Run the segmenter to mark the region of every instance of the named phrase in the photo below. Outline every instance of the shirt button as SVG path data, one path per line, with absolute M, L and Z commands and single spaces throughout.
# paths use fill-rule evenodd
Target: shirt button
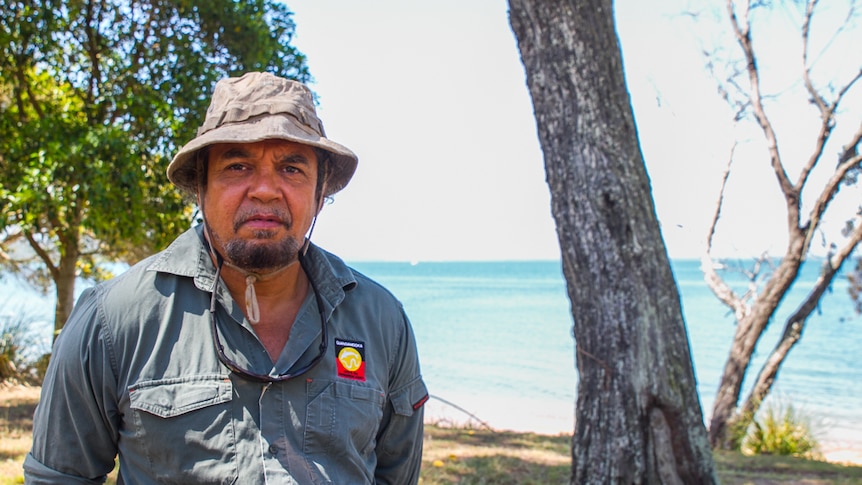
M 277 455 L 279 450 L 277 446 L 273 444 L 271 444 L 268 450 L 271 454 L 276 455 Z

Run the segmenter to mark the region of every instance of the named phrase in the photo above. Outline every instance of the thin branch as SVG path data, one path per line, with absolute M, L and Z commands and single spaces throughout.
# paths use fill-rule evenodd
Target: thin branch
M 21 89 L 16 90 L 16 95 L 19 112 L 19 118 L 22 122 L 26 121 L 26 114 L 22 92 L 26 92 L 27 97 L 31 106 L 39 119 L 44 119 L 44 112 L 34 93 L 31 85 L 27 78 L 23 66 L 17 61 L 15 68 L 15 76 Z
M 835 276 L 845 261 L 851 256 L 853 252 L 862 240 L 862 216 L 856 216 L 854 223 L 854 228 L 846 242 L 833 254 L 828 259 L 824 265 L 824 269 L 821 273 L 805 300 L 795 312 L 788 319 L 788 321 L 804 321 L 815 309 L 823 295 L 829 288 Z
M 809 30 L 816 0 L 812 0 L 809 4 L 803 26 L 803 80 L 812 102 L 817 106 L 821 114 L 821 124 L 814 150 L 805 166 L 801 170 L 797 183 L 797 187 L 803 187 L 812 171 L 822 157 L 826 144 L 834 128 L 834 115 L 846 94 L 862 77 L 862 69 L 838 91 L 834 100 L 829 104 L 819 93 L 814 86 L 810 76 L 811 69 L 808 65 Z M 830 199 L 834 195 L 835 187 L 826 186 L 821 197 L 828 194 Z M 819 219 L 823 212 L 819 212 L 812 219 Z M 810 230 L 816 228 L 816 225 L 809 225 Z M 855 146 L 858 142 L 858 137 L 856 142 L 850 146 Z M 847 158 L 843 154 L 841 160 Z M 825 208 L 825 204 L 819 207 Z
M 737 319 L 741 319 L 749 311 L 744 302 L 717 273 L 714 261 L 711 255 L 716 226 L 720 218 L 725 193 L 734 158 L 735 149 L 738 143 L 735 142 L 731 149 L 727 165 L 722 177 L 722 181 L 716 208 L 708 233 L 705 250 L 701 260 L 701 268 L 707 284 L 719 300 L 732 309 Z
M 811 97 L 812 102 L 816 104 L 825 123 L 831 118 L 832 113 L 830 113 L 826 102 L 813 86 L 810 76 L 810 68 L 808 64 L 810 26 L 812 17 L 818 0 L 809 0 L 806 7 L 806 11 L 801 31 L 802 37 L 802 57 L 803 77 L 804 83 Z
M 862 157 L 858 152 L 858 146 L 862 140 L 862 123 L 859 127 L 850 140 L 843 148 L 839 158 L 839 162 L 834 172 L 830 178 L 825 184 L 823 189 L 814 204 L 810 213 L 810 217 L 807 229 L 807 235 L 806 248 L 813 235 L 814 230 L 819 226 L 821 218 L 838 191 L 842 182 L 849 171 L 860 166 L 862 162 Z
M 716 206 L 712 221 L 708 232 L 706 244 L 706 253 L 710 255 L 717 224 L 720 218 L 721 210 L 723 206 L 724 197 L 731 169 L 735 156 L 735 150 L 738 144 L 739 143 L 735 141 L 730 151 L 726 168 L 722 177 L 722 181 Z
M 477 416 L 471 412 L 460 406 L 454 403 L 439 396 L 435 395 L 429 395 L 429 399 L 430 398 L 437 400 L 447 405 L 452 407 L 461 412 L 465 414 L 476 421 L 484 428 L 488 430 L 495 431 L 488 423 Z
M 799 211 L 800 202 L 799 191 L 791 182 L 783 166 L 777 146 L 777 137 L 762 104 L 762 96 L 760 92 L 759 73 L 754 52 L 750 29 L 749 12 L 750 2 L 746 2 L 742 25 L 734 12 L 733 0 L 727 0 L 727 9 L 736 38 L 745 55 L 746 65 L 750 86 L 749 96 L 755 118 L 760 125 L 766 139 L 771 165 L 784 195 L 788 212 L 788 229 L 792 231 L 798 231 Z
M 56 282 L 59 278 L 59 269 L 53 262 L 50 256 L 35 239 L 29 230 L 24 230 L 23 232 L 26 239 L 31 247 L 45 264 L 46 267 L 49 271 Z
M 19 262 L 10 254 L 3 247 L 13 244 L 24 236 L 21 230 L 16 231 L 18 232 L 10 233 L 7 225 L 0 233 L 3 236 L 0 239 L 0 261 L 4 261 L 8 264 L 15 264 Z

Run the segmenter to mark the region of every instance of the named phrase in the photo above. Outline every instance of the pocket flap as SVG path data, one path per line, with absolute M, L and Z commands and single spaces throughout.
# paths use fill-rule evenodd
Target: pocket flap
M 392 393 L 390 397 L 395 413 L 404 416 L 410 416 L 428 400 L 429 396 L 426 386 L 421 377 L 417 377 L 416 379 L 406 386 Z
M 209 406 L 230 401 L 232 397 L 232 383 L 228 378 L 218 375 L 200 376 L 144 381 L 137 383 L 130 388 L 130 402 L 131 408 L 149 413 L 164 418 L 169 418 Z

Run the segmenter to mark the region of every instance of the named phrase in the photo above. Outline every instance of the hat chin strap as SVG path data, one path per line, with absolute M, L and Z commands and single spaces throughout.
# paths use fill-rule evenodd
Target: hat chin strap
M 311 226 L 306 236 L 302 247 L 300 251 L 300 256 L 305 256 L 307 252 L 310 245 L 310 240 L 316 224 L 317 216 L 314 216 Z
M 250 323 L 255 324 L 259 323 L 260 319 L 260 310 L 255 288 L 254 284 L 259 281 L 264 281 L 273 278 L 287 269 L 289 265 L 267 274 L 263 275 L 256 273 L 247 271 L 221 258 L 218 259 L 228 266 L 241 273 L 245 276 L 246 290 L 245 289 L 246 315 Z
M 204 234 L 207 240 L 210 252 L 217 264 L 220 273 L 221 266 L 224 264 L 245 276 L 246 288 L 245 292 L 246 316 L 250 323 L 254 325 L 260 322 L 260 309 L 254 285 L 257 281 L 264 281 L 274 277 L 287 269 L 289 264 L 273 272 L 263 275 L 245 270 L 224 259 L 214 248 L 209 233 L 202 199 L 199 195 L 198 200 L 198 204 L 202 218 L 204 222 Z M 308 250 L 312 233 L 316 224 L 317 214 L 312 218 L 312 223 L 298 255 L 300 257 L 304 257 Z M 322 199 L 319 206 L 322 207 Z
M 224 262 L 233 269 L 242 273 L 245 275 L 246 289 L 245 293 L 246 309 L 246 315 L 251 324 L 257 324 L 260 320 L 260 310 L 255 288 L 254 283 L 258 281 L 264 281 L 272 278 L 286 270 L 289 266 L 285 266 L 273 272 L 263 275 L 256 273 L 247 271 L 227 261 Z M 312 219 L 312 224 L 300 250 L 298 256 L 304 257 L 309 249 L 311 235 L 313 232 L 316 221 L 316 216 Z
M 212 244 L 208 244 L 210 252 L 220 268 L 223 264 L 244 275 L 246 284 L 245 295 L 245 304 L 246 316 L 251 324 L 256 324 L 260 322 L 260 308 L 256 293 L 255 283 L 259 281 L 263 281 L 271 279 L 278 275 L 287 269 L 289 265 L 285 266 L 267 274 L 261 274 L 248 271 L 224 259 L 215 249 Z M 308 234 L 299 253 L 301 257 L 305 256 L 310 245 L 310 240 L 316 220 L 315 216 Z M 206 223 L 204 223 L 204 232 L 208 242 L 211 240 Z

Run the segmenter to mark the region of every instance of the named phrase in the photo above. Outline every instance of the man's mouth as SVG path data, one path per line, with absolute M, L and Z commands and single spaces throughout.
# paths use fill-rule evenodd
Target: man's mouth
M 273 228 L 278 226 L 282 226 L 288 228 L 290 224 L 288 218 L 278 213 L 252 213 L 248 214 L 243 214 L 238 217 L 235 226 L 235 230 L 239 230 L 240 227 L 245 226 L 255 228 Z

